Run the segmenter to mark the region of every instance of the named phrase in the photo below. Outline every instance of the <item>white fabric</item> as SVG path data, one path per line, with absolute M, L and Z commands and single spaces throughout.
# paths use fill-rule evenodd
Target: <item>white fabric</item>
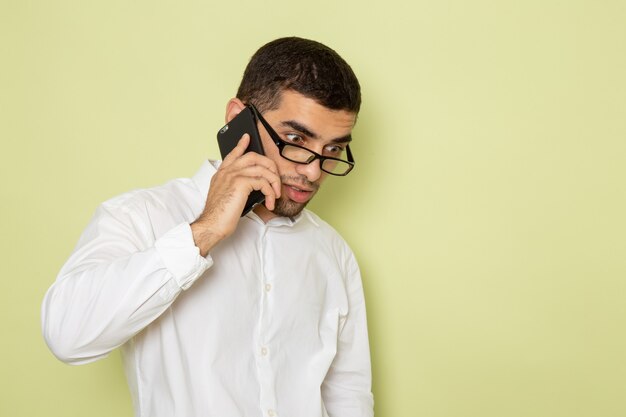
M 54 354 L 67 363 L 78 364 L 98 360 L 120 345 L 137 416 L 270 417 L 368 417 L 373 415 L 370 363 L 364 299 L 358 266 L 345 241 L 328 225 L 306 209 L 296 219 L 276 218 L 265 224 L 253 212 L 242 218 L 234 234 L 216 246 L 205 259 L 194 244 L 189 224 L 202 212 L 214 166 L 206 162 L 193 179 L 178 179 L 156 188 L 130 192 L 101 205 L 44 300 L 42 314 L 43 335 Z

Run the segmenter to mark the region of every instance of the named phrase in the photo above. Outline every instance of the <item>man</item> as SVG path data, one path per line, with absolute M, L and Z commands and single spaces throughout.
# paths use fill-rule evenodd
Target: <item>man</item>
M 42 309 L 43 334 L 51 350 L 60 359 L 73 365 L 98 360 L 120 345 L 137 416 L 209 416 L 360 417 L 373 415 L 370 363 L 364 300 L 359 270 L 353 254 L 338 233 L 305 208 L 329 173 L 343 176 L 353 167 L 352 156 L 348 146 L 360 105 L 360 86 L 349 65 L 330 48 L 313 41 L 297 38 L 281 38 L 261 47 L 248 64 L 236 97 L 227 103 L 226 122 L 230 121 L 247 105 L 254 105 L 261 123 L 257 124 L 266 155 L 244 152 L 250 139 L 246 134 L 221 164 L 206 162 L 192 179 L 178 179 L 156 188 L 130 192 L 102 204 L 45 298 Z M 253 189 L 264 193 L 266 202 L 241 218 L 242 208 Z

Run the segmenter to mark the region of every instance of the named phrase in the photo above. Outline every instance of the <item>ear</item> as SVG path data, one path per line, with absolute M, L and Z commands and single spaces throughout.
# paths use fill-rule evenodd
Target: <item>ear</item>
M 245 108 L 245 104 L 241 100 L 237 98 L 233 98 L 228 101 L 226 108 L 225 122 L 228 123 L 238 114 Z

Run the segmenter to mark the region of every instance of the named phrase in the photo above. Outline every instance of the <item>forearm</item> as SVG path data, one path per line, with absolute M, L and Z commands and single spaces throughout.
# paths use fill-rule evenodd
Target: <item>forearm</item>
M 192 223 L 190 226 L 194 242 L 199 249 L 200 255 L 204 257 L 208 255 L 212 248 L 225 238 L 225 235 L 217 232 L 211 227 L 211 223 L 201 218 Z
M 178 293 L 175 283 L 168 272 L 156 258 L 154 248 L 114 262 L 97 265 L 79 272 L 60 277 L 47 293 L 42 308 L 42 326 L 45 339 L 53 353 L 64 362 L 77 363 L 94 360 L 103 356 L 127 340 L 157 317 L 175 298 Z
M 42 306 L 42 326 L 45 339 L 53 353 L 63 361 L 77 364 L 92 361 L 105 356 L 144 328 L 161 315 L 174 301 L 181 291 L 189 286 L 210 266 L 211 262 L 199 256 L 197 248 L 187 242 L 180 244 L 178 234 L 186 232 L 180 228 L 175 228 L 149 248 L 131 253 L 122 253 L 130 249 L 108 240 L 102 249 L 103 237 L 78 249 L 63 269 L 57 280 L 47 293 Z
M 366 328 L 362 329 L 347 329 L 349 334 L 342 334 L 339 339 L 336 357 L 329 370 L 322 387 L 322 395 L 329 417 L 373 417 L 373 396 L 371 390 L 371 368 Z
M 373 396 L 371 390 L 371 367 L 365 303 L 360 274 L 355 260 L 351 255 L 347 267 L 346 290 L 349 302 L 349 310 L 344 318 L 337 344 L 337 352 L 322 386 L 322 395 L 325 406 L 330 417 L 373 417 Z

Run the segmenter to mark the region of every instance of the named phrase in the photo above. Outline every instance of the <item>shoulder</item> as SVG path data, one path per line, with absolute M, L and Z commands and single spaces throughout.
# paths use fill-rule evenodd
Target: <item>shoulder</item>
M 92 222 L 97 228 L 100 233 L 113 230 L 126 235 L 140 237 L 140 241 L 149 243 L 179 224 L 192 222 L 200 213 L 204 204 L 204 198 L 200 190 L 192 179 L 180 178 L 169 181 L 162 185 L 149 188 L 132 190 L 103 202 L 98 208 Z
M 337 230 L 313 212 L 305 208 L 302 213 L 306 222 L 311 225 L 312 233 L 315 235 L 316 243 L 328 246 L 331 251 L 346 261 L 350 258 L 355 258 L 349 245 Z
M 156 207 L 165 209 L 173 205 L 177 205 L 184 204 L 193 199 L 198 192 L 192 181 L 186 178 L 180 178 L 169 181 L 165 184 L 158 186 L 149 188 L 132 190 L 107 200 L 101 204 L 102 208 L 108 211 L 130 214 L 134 212 L 139 212 L 144 211 L 146 207 Z
M 307 236 L 308 239 L 315 238 L 315 247 L 316 259 L 324 259 L 327 265 L 333 265 L 340 273 L 345 288 L 349 292 L 362 287 L 361 280 L 360 269 L 354 253 L 344 238 L 329 224 L 314 213 L 305 209 L 303 213 L 306 223 L 312 225 L 314 236 Z
M 303 220 L 307 223 L 313 226 L 314 230 L 330 239 L 337 239 L 343 241 L 342 236 L 329 224 L 312 211 L 308 209 L 304 209 L 302 212 Z
M 129 214 L 145 211 L 147 207 L 155 209 L 179 211 L 183 210 L 203 208 L 210 180 L 216 169 L 215 165 L 219 166 L 219 162 L 205 161 L 199 171 L 191 178 L 177 178 L 160 185 L 153 187 L 133 190 L 109 199 L 101 204 L 102 208 L 109 211 Z

